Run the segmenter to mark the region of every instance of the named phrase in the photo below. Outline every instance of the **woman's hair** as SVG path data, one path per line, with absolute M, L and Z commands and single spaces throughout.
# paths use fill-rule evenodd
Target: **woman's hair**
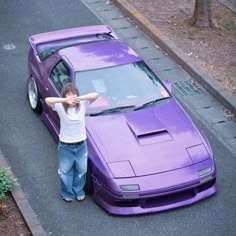
M 70 83 L 65 84 L 63 88 L 61 93 L 61 97 L 65 98 L 67 93 L 72 93 L 78 96 L 79 96 L 79 92 L 78 90 L 73 83 L 69 82 Z M 66 112 L 67 112 L 69 105 L 67 103 L 63 103 L 64 108 Z M 78 110 L 79 106 L 79 103 L 76 103 L 75 108 L 76 106 L 76 110 Z

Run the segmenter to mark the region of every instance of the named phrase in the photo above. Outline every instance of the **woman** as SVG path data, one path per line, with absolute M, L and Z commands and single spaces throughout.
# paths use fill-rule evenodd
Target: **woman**
M 85 184 L 85 178 L 87 170 L 87 147 L 86 140 L 85 117 L 86 110 L 89 104 L 93 102 L 97 99 L 98 95 L 97 93 L 92 93 L 81 96 L 75 86 L 71 83 L 67 83 L 63 88 L 61 95 L 61 97 L 47 97 L 45 100 L 46 104 L 56 111 L 60 119 L 60 130 L 58 148 L 58 159 L 59 167 L 58 172 L 61 182 L 61 194 L 64 201 L 69 202 L 74 200 L 81 201 L 86 197 L 83 189 Z

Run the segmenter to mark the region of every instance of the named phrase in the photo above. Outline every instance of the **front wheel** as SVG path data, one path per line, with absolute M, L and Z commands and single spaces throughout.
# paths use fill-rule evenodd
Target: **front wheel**
M 35 111 L 37 113 L 41 113 L 42 109 L 41 103 L 40 100 L 40 95 L 37 84 L 36 83 L 35 81 L 31 76 L 28 81 L 28 89 L 27 93 L 30 105 L 33 111 Z

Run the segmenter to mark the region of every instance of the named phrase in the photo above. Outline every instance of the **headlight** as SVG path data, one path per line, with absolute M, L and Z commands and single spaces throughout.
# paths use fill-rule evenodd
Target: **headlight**
M 121 190 L 126 191 L 131 191 L 140 190 L 140 188 L 138 184 L 134 184 L 132 185 L 121 185 L 119 186 Z
M 210 167 L 212 166 L 205 168 L 198 171 L 198 173 L 199 177 L 200 177 L 210 172 L 211 172 L 212 168 Z
M 109 167 L 112 173 L 115 178 L 119 178 L 134 177 L 135 175 L 135 174 L 129 161 L 121 161 L 119 162 L 113 162 L 108 164 Z
M 199 144 L 201 145 L 198 145 L 187 148 L 187 151 L 194 164 L 199 163 L 205 160 L 209 159 L 209 155 L 204 145 L 203 144 Z

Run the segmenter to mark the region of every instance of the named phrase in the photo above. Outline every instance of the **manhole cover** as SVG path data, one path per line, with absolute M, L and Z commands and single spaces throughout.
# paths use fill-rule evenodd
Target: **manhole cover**
M 16 49 L 16 46 L 13 44 L 5 44 L 4 46 L 3 44 L 3 49 L 6 50 L 12 50 Z
M 188 96 L 202 93 L 203 91 L 203 89 L 198 86 L 193 80 L 189 80 L 185 81 L 177 81 L 173 83 L 173 88 L 174 92 L 175 92 L 181 95 L 182 96 Z

